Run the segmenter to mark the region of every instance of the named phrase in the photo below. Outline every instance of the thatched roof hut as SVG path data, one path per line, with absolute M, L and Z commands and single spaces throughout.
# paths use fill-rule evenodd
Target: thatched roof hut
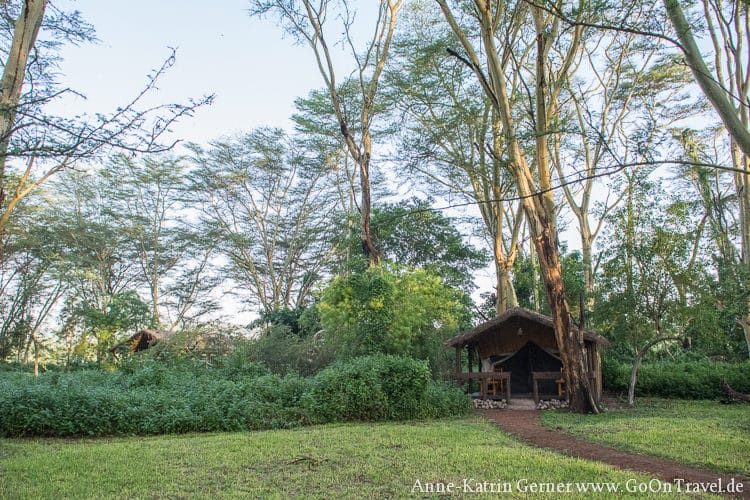
M 488 373 L 500 370 L 511 373 L 510 379 L 514 393 L 530 393 L 535 384 L 543 392 L 556 394 L 556 381 L 550 374 L 560 372 L 562 364 L 555 336 L 552 319 L 539 313 L 521 308 L 512 308 L 498 316 L 456 336 L 446 341 L 446 345 L 456 349 L 456 378 L 463 379 L 481 378 L 471 373 Z M 583 331 L 585 358 L 598 398 L 601 392 L 601 360 L 599 349 L 608 345 L 608 341 L 602 336 L 590 331 Z M 468 374 L 463 372 L 462 351 L 468 350 Z
M 116 359 L 118 351 L 126 350 L 131 353 L 146 350 L 155 345 L 169 336 L 169 332 L 149 329 L 141 329 L 129 338 L 110 349 Z

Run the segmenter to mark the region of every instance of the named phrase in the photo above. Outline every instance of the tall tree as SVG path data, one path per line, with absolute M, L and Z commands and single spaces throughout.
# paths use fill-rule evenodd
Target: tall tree
M 296 309 L 309 302 L 314 285 L 326 274 L 334 257 L 338 236 L 330 230 L 337 211 L 337 195 L 329 180 L 328 171 L 316 155 L 309 156 L 294 140 L 279 129 L 264 128 L 255 130 L 236 139 L 213 142 L 208 150 L 194 145 L 195 170 L 191 173 L 193 195 L 212 236 L 229 259 L 228 275 L 252 293 L 251 298 L 265 313 L 283 308 Z
M 645 172 L 629 171 L 625 203 L 612 213 L 612 225 L 608 232 L 600 287 L 601 299 L 597 307 L 598 327 L 628 348 L 633 359 L 628 394 L 628 404 L 633 405 L 638 371 L 641 362 L 650 351 L 667 342 L 682 344 L 688 328 L 705 313 L 698 303 L 700 287 L 706 279 L 702 272 L 706 266 L 698 246 L 702 236 L 701 223 L 684 200 L 672 199 L 660 186 L 649 181 Z
M 694 5 L 687 15 L 679 0 L 663 0 L 664 7 L 677 37 L 674 43 L 679 48 L 699 87 L 718 115 L 730 138 L 732 157 L 732 166 L 735 170 L 736 191 L 739 201 L 742 255 L 740 260 L 746 269 L 750 271 L 750 61 L 750 8 L 746 1 L 726 2 L 722 0 L 704 0 Z M 707 33 L 710 43 L 708 56 L 704 56 L 696 40 L 695 31 Z M 741 318 L 749 353 L 750 349 L 750 315 Z M 750 311 L 750 296 L 747 304 Z
M 68 288 L 66 264 L 60 259 L 61 247 L 61 235 L 56 233 L 54 226 L 49 225 L 51 212 L 45 208 L 43 201 L 37 197 L 33 202 L 19 208 L 18 217 L 9 227 L 6 236 L 5 248 L 0 265 L 0 359 L 15 356 L 18 361 L 28 362 L 32 349 L 42 341 L 43 328 Z
M 520 201 L 506 201 L 515 197 L 516 192 L 509 174 L 501 159 L 490 152 L 492 148 L 501 149 L 501 128 L 497 114 L 466 66 L 445 51 L 457 43 L 455 35 L 442 21 L 442 14 L 432 3 L 414 2 L 405 12 L 401 34 L 395 38 L 393 65 L 387 73 L 387 102 L 396 110 L 392 115 L 400 130 L 401 144 L 399 156 L 407 172 L 424 181 L 425 191 L 452 201 L 458 196 L 477 205 L 484 229 L 483 233 L 492 249 L 496 280 L 495 310 L 499 313 L 518 304 L 511 275 L 517 253 L 523 217 Z
M 58 239 L 60 259 L 65 263 L 65 279 L 69 288 L 62 316 L 71 336 L 79 346 L 88 346 L 100 363 L 106 359 L 108 350 L 128 326 L 148 326 L 148 306 L 141 301 L 135 290 L 137 285 L 136 263 L 133 258 L 134 243 L 121 226 L 117 208 L 110 196 L 110 185 L 104 177 L 90 168 L 88 171 L 70 170 L 57 177 L 50 185 L 48 202 L 55 212 L 49 218 L 48 225 Z M 132 322 L 123 318 L 137 316 Z
M 150 298 L 152 326 L 172 330 L 187 318 L 203 315 L 217 306 L 210 297 L 211 289 L 217 285 L 215 276 L 209 276 L 211 258 L 216 246 L 200 236 L 201 229 L 192 227 L 187 207 L 188 171 L 186 159 L 163 156 L 149 156 L 139 160 L 123 155 L 117 155 L 98 173 L 108 187 L 107 196 L 111 201 L 119 228 L 132 243 L 132 259 L 138 264 L 135 278 L 139 288 L 145 287 Z
M 371 164 L 373 154 L 371 128 L 376 112 L 379 82 L 389 56 L 390 48 L 396 25 L 396 19 L 404 0 L 380 0 L 375 25 L 371 37 L 362 48 L 355 45 L 353 29 L 355 14 L 346 2 L 301 0 L 251 0 L 251 12 L 255 15 L 276 14 L 287 31 L 299 42 L 309 45 L 313 51 L 321 75 L 327 89 L 340 131 L 345 141 L 349 153 L 359 168 L 360 188 L 361 234 L 362 248 L 372 266 L 379 264 L 379 256 L 372 239 L 370 224 L 371 212 L 371 191 L 370 186 Z M 341 19 L 343 34 L 343 44 L 348 47 L 355 64 L 354 77 L 359 89 L 358 101 L 359 117 L 351 116 L 351 106 L 341 95 L 334 62 L 335 57 L 326 35 L 326 20 L 335 14 Z M 333 12 L 338 5 L 340 12 Z
M 503 149 L 494 153 L 506 163 L 521 197 L 528 227 L 536 249 L 569 392 L 570 407 L 577 412 L 599 412 L 599 407 L 594 395 L 585 362 L 582 331 L 572 328 L 570 311 L 566 298 L 560 259 L 556 219 L 557 205 L 552 187 L 549 140 L 551 119 L 556 112 L 559 95 L 579 50 L 583 28 L 579 26 L 571 30 L 561 30 L 560 21 L 547 13 L 539 6 L 522 1 L 511 3 L 474 0 L 462 19 L 469 19 L 474 24 L 468 29 L 463 26 L 446 0 L 436 0 L 447 21 L 460 41 L 462 53 L 457 55 L 474 71 L 500 119 L 502 127 Z M 516 83 L 513 75 L 524 74 L 533 99 L 526 111 L 533 119 L 531 134 L 535 137 L 533 163 L 528 160 L 511 98 L 510 84 Z M 579 2 L 576 15 L 583 17 L 588 11 L 585 4 Z M 555 43 L 560 47 L 556 54 L 549 52 Z M 529 63 L 530 70 L 518 64 L 522 60 Z M 533 53 L 531 63 L 523 57 Z M 534 33 L 532 37 L 522 38 L 526 32 Z
M 581 40 L 582 49 L 565 80 L 560 112 L 551 126 L 552 159 L 565 199 L 577 222 L 585 274 L 585 292 L 591 299 L 594 286 L 595 264 L 593 257 L 594 246 L 608 213 L 622 200 L 626 190 L 618 191 L 613 181 L 625 164 L 645 164 L 657 156 L 669 128 L 699 108 L 685 91 L 689 78 L 686 68 L 667 51 L 663 40 L 646 38 L 628 31 L 590 30 Z M 637 24 L 658 15 L 657 7 L 649 1 L 629 6 L 629 22 Z M 604 18 L 617 10 L 617 4 L 611 4 L 600 16 Z

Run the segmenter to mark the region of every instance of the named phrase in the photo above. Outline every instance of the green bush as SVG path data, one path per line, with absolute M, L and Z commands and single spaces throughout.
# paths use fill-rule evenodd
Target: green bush
M 689 399 L 716 399 L 724 397 L 722 383 L 725 379 L 735 390 L 750 394 L 750 361 L 738 363 L 715 362 L 707 360 L 700 361 L 684 361 L 674 362 L 662 361 L 642 364 L 639 370 L 636 386 L 636 395 L 642 395 Z M 605 388 L 617 391 L 626 391 L 629 383 L 631 365 L 606 360 L 602 367 Z
M 306 376 L 315 374 L 332 363 L 334 354 L 333 349 L 321 337 L 310 335 L 305 337 L 297 335 L 286 325 L 272 325 L 264 330 L 259 338 L 247 342 L 235 351 L 231 357 L 237 359 L 241 364 L 250 361 L 261 363 L 273 372 L 282 375 L 295 373 Z
M 441 381 L 432 381 L 428 384 L 422 415 L 423 418 L 443 418 L 451 416 L 460 416 L 468 414 L 470 407 L 470 396 L 465 391 L 454 384 Z
M 466 396 L 452 387 L 431 382 L 427 363 L 393 356 L 373 356 L 335 365 L 312 378 L 271 374 L 261 365 L 230 358 L 210 364 L 197 360 L 186 359 L 169 362 L 146 358 L 128 363 L 116 372 L 89 370 L 43 373 L 36 379 L 29 373 L 7 372 L 0 379 L 0 437 L 23 436 L 91 436 L 231 431 L 286 428 L 318 422 L 399 419 L 451 416 L 468 411 Z
M 412 359 L 388 355 L 375 355 L 356 358 L 345 362 L 339 362 L 318 374 L 315 378 L 307 401 L 314 419 L 319 422 L 350 421 L 404 420 L 417 418 L 446 416 L 458 414 L 468 410 L 469 406 L 465 395 L 457 390 L 450 390 L 446 385 L 431 383 L 428 363 Z

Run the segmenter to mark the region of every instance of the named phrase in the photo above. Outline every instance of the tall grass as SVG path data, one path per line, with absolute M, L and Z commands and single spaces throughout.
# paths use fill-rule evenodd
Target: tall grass
M 69 373 L 56 372 L 46 373 L 37 378 L 21 373 L 8 373 L 0 377 L 0 436 L 89 436 L 227 431 L 289 428 L 312 423 L 361 420 L 400 420 L 465 414 L 469 408 L 467 397 L 454 387 L 434 383 L 429 378 L 429 370 L 426 364 L 415 360 L 388 356 L 373 356 L 335 365 L 313 377 L 305 378 L 295 375 L 282 376 L 271 374 L 261 365 L 228 359 L 212 367 L 196 361 L 168 362 L 151 359 L 129 365 L 116 372 L 86 370 Z

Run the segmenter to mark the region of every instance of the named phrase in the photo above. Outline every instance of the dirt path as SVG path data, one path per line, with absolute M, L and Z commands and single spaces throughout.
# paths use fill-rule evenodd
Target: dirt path
M 720 478 L 724 486 L 732 480 L 743 483 L 742 494 L 729 496 L 750 498 L 750 479 L 739 475 L 722 474 L 688 466 L 667 460 L 643 455 L 636 455 L 579 439 L 568 435 L 545 428 L 540 421 L 541 412 L 537 410 L 477 410 L 478 414 L 495 422 L 505 431 L 515 435 L 527 443 L 538 447 L 551 449 L 571 456 L 600 461 L 620 468 L 647 473 L 664 481 L 671 482 L 680 479 L 686 482 L 707 484 L 718 482 Z

